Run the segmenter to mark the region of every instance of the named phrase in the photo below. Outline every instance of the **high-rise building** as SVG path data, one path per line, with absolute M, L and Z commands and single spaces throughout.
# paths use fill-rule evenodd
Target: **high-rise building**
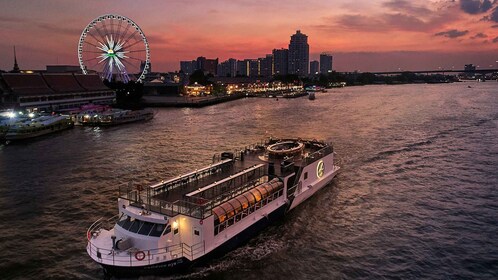
M 197 69 L 195 70 L 199 69 L 205 72 L 206 73 L 210 73 L 214 75 L 216 75 L 217 74 L 218 58 L 214 59 L 207 59 L 206 57 L 202 57 L 202 56 L 197 58 Z
M 180 68 L 183 73 L 187 75 L 191 75 L 197 68 L 197 63 L 194 59 L 193 61 L 180 61 Z
M 273 53 L 273 73 L 276 75 L 287 75 L 288 73 L 288 67 L 289 51 L 290 50 L 286 49 L 281 48 L 283 49 L 274 49 L 272 53 Z
M 267 54 L 264 58 L 260 58 L 259 60 L 260 68 L 260 76 L 267 77 L 271 77 L 273 74 L 273 55 L 271 54 Z
M 333 59 L 332 55 L 326 53 L 322 53 L 321 55 L 320 53 L 320 73 L 322 74 L 326 74 L 332 72 L 333 60 Z
M 238 61 L 237 62 L 237 75 L 242 76 L 248 76 L 249 74 L 249 60 L 240 60 Z
M 309 72 L 309 46 L 307 42 L 308 37 L 299 30 L 297 30 L 296 34 L 292 35 L 289 45 L 289 51 L 288 68 L 290 74 L 296 74 L 300 76 L 307 76 Z
M 310 75 L 314 75 L 319 74 L 319 62 L 316 60 L 310 62 Z
M 235 59 L 231 58 L 227 60 L 223 62 L 221 62 L 218 66 L 218 70 L 217 72 L 219 77 L 235 77 L 237 73 L 237 62 Z
M 259 59 L 245 59 L 248 61 L 249 67 L 249 77 L 256 77 L 260 76 L 260 63 Z

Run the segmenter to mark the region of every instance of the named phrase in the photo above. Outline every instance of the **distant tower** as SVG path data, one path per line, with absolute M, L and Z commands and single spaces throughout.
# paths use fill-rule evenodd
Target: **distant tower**
M 310 62 L 310 75 L 315 75 L 319 74 L 319 62 L 316 60 Z
M 309 37 L 297 30 L 296 34 L 292 35 L 289 45 L 288 66 L 288 70 L 289 74 L 296 74 L 300 76 L 307 76 L 309 72 L 309 46 L 307 41 Z
M 20 73 L 20 71 L 17 61 L 16 54 L 15 45 L 14 47 L 14 66 L 12 71 L 10 72 L 15 73 Z
M 332 55 L 326 53 L 322 53 L 321 55 L 320 53 L 320 73 L 326 75 L 331 72 L 332 72 L 332 67 L 333 59 Z

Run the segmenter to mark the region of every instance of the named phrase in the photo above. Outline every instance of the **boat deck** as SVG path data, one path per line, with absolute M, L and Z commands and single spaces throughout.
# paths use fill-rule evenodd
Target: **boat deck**
M 302 166 L 307 165 L 310 161 L 332 151 L 331 147 L 315 140 L 298 142 L 277 140 L 261 145 L 256 145 L 234 153 L 223 153 L 217 158 L 213 157 L 213 163 L 205 167 L 183 175 L 143 188 L 129 188 L 120 192 L 120 197 L 142 204 L 146 200 L 151 208 L 159 207 L 159 212 L 163 213 L 160 209 L 167 209 L 167 214 L 173 214 L 177 212 L 190 214 L 197 211 L 201 213 L 208 211 L 220 203 L 229 199 L 255 186 L 268 181 L 275 177 L 284 177 L 296 171 Z

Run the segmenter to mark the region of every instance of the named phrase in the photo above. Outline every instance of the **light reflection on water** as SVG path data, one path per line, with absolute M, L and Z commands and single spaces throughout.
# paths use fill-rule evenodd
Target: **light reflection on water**
M 269 136 L 313 138 L 332 140 L 343 171 L 334 182 L 278 223 L 253 239 L 246 245 L 190 274 L 172 278 L 251 279 L 270 278 L 306 279 L 399 277 L 404 278 L 496 278 L 498 195 L 498 174 L 495 169 L 498 164 L 498 102 L 495 83 L 475 84 L 468 90 L 466 82 L 446 85 L 369 86 L 333 89 L 311 101 L 305 99 L 245 99 L 198 109 L 158 109 L 153 121 L 107 128 L 80 127 L 37 140 L 0 147 L 0 247 L 5 254 L 0 255 L 0 275 L 5 278 L 94 278 L 102 276 L 100 269 L 85 255 L 85 229 L 97 218 L 116 214 L 117 186 L 131 181 L 139 183 L 159 181 L 208 164 L 214 153 L 240 148 Z

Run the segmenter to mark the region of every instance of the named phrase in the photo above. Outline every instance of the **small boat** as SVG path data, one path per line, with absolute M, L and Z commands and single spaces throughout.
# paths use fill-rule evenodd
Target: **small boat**
M 45 116 L 40 116 L 32 119 L 28 119 L 16 122 L 9 127 L 7 132 L 4 138 L 9 141 L 15 140 L 19 140 L 32 138 L 40 136 L 47 134 L 53 133 L 73 127 L 74 123 L 69 116 L 59 115 L 54 116 L 50 115 Z
M 233 152 L 225 152 L 215 155 L 211 164 L 196 170 L 149 186 L 126 184 L 119 188 L 117 203 L 119 214 L 112 218 L 101 218 L 87 229 L 87 252 L 91 259 L 103 267 L 105 276 L 129 277 L 150 274 L 167 274 L 184 271 L 193 265 L 208 261 L 237 247 L 299 205 L 330 183 L 340 169 L 334 162 L 334 151 L 331 144 L 323 141 L 296 138 L 288 139 L 270 139 L 263 142 L 251 145 Z
M 152 119 L 154 116 L 154 112 L 150 109 L 138 110 L 134 111 L 130 110 L 110 109 L 105 111 L 99 112 L 84 112 L 77 115 L 76 119 L 79 125 L 100 126 L 109 126 L 127 123 L 139 121 L 146 121 Z
M 315 98 L 315 93 L 313 92 L 309 92 L 309 94 L 308 99 L 311 100 L 315 100 L 316 96 Z

